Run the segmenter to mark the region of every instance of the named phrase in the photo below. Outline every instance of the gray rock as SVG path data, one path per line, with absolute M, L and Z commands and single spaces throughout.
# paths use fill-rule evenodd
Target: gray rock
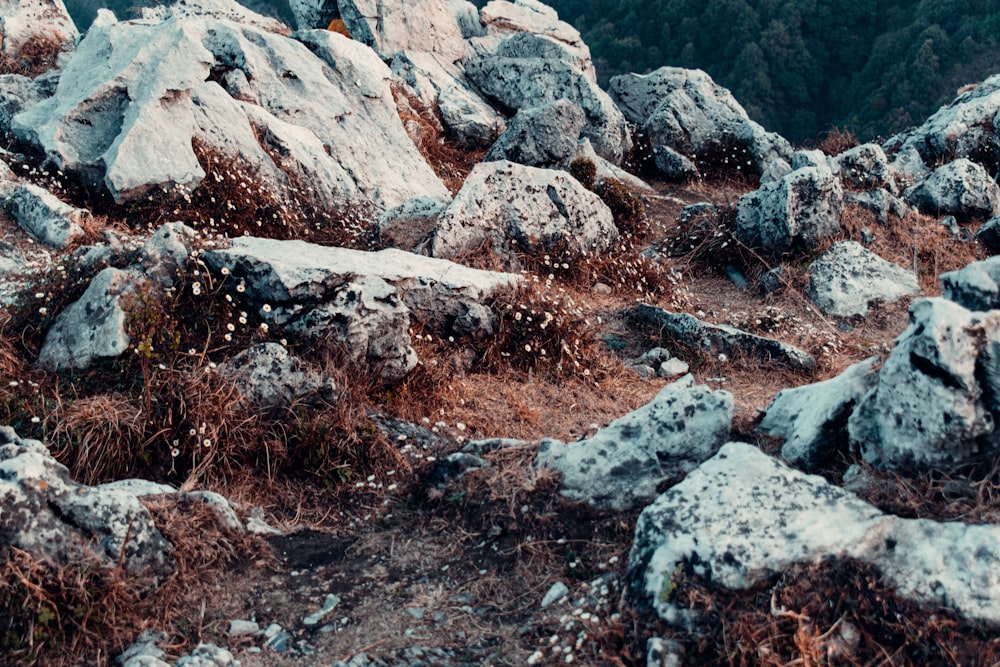
M 5 136 L 10 132 L 12 120 L 14 116 L 47 96 L 48 90 L 43 89 L 39 83 L 29 77 L 13 74 L 2 74 L 0 78 L 0 136 Z
M 809 285 L 806 291 L 808 297 L 826 314 L 842 317 L 863 316 L 868 313 L 869 304 L 876 300 L 894 302 L 906 296 L 919 294 L 920 287 L 916 277 L 912 272 L 881 258 L 854 241 L 840 241 L 835 244 L 808 267 Z
M 387 380 L 400 380 L 417 365 L 417 354 L 411 346 L 409 332 L 410 324 L 409 309 L 404 305 L 397 289 L 377 276 L 365 276 L 351 281 L 330 292 L 324 302 L 300 315 L 293 309 L 279 311 L 276 317 L 285 319 L 287 330 L 301 335 L 316 344 L 342 349 L 348 359 L 359 366 L 373 370 L 377 376 Z
M 542 609 L 546 609 L 570 593 L 569 587 L 565 583 L 558 581 L 552 585 L 543 598 L 540 605 Z
M 972 311 L 985 311 L 1000 309 L 1000 257 L 992 257 L 985 260 L 974 262 L 959 270 L 941 274 L 942 296 Z
M 654 148 L 664 146 L 681 156 L 691 159 L 701 172 L 709 162 L 712 167 L 772 177 L 788 172 L 792 151 L 790 144 L 777 134 L 767 132 L 750 118 L 728 90 L 716 84 L 705 72 L 674 67 L 663 67 L 646 75 L 626 74 L 611 78 L 609 92 L 629 121 L 641 127 Z
M 974 217 L 989 218 L 1000 212 L 1000 188 L 990 175 L 981 165 L 964 158 L 959 158 L 936 169 L 921 181 L 903 192 L 903 198 L 922 212 L 931 215 L 953 215 L 960 220 L 967 220 Z
M 306 626 L 315 626 L 327 615 L 339 605 L 341 598 L 331 592 L 325 597 L 323 605 L 315 612 L 304 617 L 302 623 Z
M 303 30 L 322 28 L 326 28 L 339 13 L 338 3 L 328 0 L 289 0 L 288 4 L 296 29 Z
M 847 204 L 857 206 L 874 214 L 876 221 L 883 226 L 888 226 L 892 217 L 901 219 L 907 216 L 912 210 L 906 203 L 894 195 L 883 189 L 877 189 L 869 192 L 849 191 L 845 192 L 845 200 Z
M 507 160 L 529 166 L 546 167 L 571 159 L 576 154 L 578 142 L 586 120 L 579 106 L 563 99 L 537 107 L 520 110 L 508 125 L 507 129 L 490 148 L 484 159 L 488 161 Z
M 854 558 L 875 566 L 900 594 L 926 604 L 944 606 L 970 618 L 994 622 L 1000 619 L 1000 585 L 995 576 L 995 555 L 1000 549 L 1000 527 L 902 518 L 883 512 L 818 476 L 807 475 L 786 466 L 750 445 L 729 442 L 713 457 L 645 509 L 639 518 L 628 565 L 629 595 L 640 608 L 652 608 L 667 622 L 683 624 L 690 616 L 671 602 L 668 588 L 673 573 L 680 567 L 691 567 L 696 575 L 728 589 L 744 589 L 796 563 L 816 563 L 827 557 Z
M 419 322 L 445 326 L 467 310 L 469 303 L 479 303 L 499 290 L 519 284 L 520 278 L 514 275 L 473 269 L 445 260 L 420 256 L 394 249 L 370 252 L 314 245 L 301 241 L 280 241 L 250 237 L 232 240 L 230 247 L 208 251 L 204 255 L 205 262 L 216 271 L 227 268 L 235 278 L 247 281 L 247 297 L 255 304 L 277 306 L 292 310 L 297 306 L 317 304 L 332 299 L 334 293 L 353 276 L 372 276 L 380 278 L 397 288 L 412 317 Z
M 935 167 L 945 161 L 961 158 L 977 159 L 981 156 L 995 155 L 997 138 L 996 119 L 1000 109 L 1000 75 L 994 75 L 985 80 L 972 90 L 958 95 L 951 103 L 944 105 L 921 125 L 893 137 L 884 144 L 885 152 L 893 158 L 893 168 L 912 183 L 921 179 Z
M 563 99 L 579 107 L 586 122 L 581 134 L 590 140 L 596 152 L 613 163 L 620 164 L 631 147 L 631 136 L 625 119 L 608 95 L 571 63 L 571 56 L 562 46 L 543 37 L 527 33 L 518 33 L 499 44 L 495 52 L 465 59 L 466 76 L 488 99 L 503 108 L 518 110 L 541 106 Z
M 646 667 L 682 667 L 685 663 L 684 659 L 685 653 L 683 645 L 679 642 L 675 640 L 667 640 L 657 637 L 647 639 L 646 652 L 647 656 Z
M 836 163 L 839 167 L 841 176 L 845 184 L 850 188 L 868 191 L 875 189 L 883 189 L 892 194 L 898 194 L 898 190 L 895 180 L 895 175 L 890 165 L 889 160 L 881 146 L 873 143 L 867 143 L 847 150 L 835 158 Z
M 200 644 L 192 653 L 179 659 L 175 667 L 240 667 L 240 662 L 226 649 L 210 644 Z
M 873 357 L 851 366 L 841 374 L 828 380 L 799 387 L 780 390 L 766 410 L 766 414 L 756 430 L 767 435 L 781 438 L 783 442 L 781 454 L 784 459 L 796 467 L 809 471 L 816 470 L 838 452 L 845 451 L 848 444 L 846 431 L 847 421 L 853 409 L 878 381 L 877 358 Z
M 419 196 L 384 212 L 378 219 L 375 229 L 377 240 L 380 245 L 397 248 L 408 251 L 415 251 L 433 230 L 441 214 L 450 202 L 446 200 Z
M 368 47 L 322 29 L 296 34 L 296 40 L 254 25 L 215 18 L 231 9 L 238 17 L 253 15 L 229 0 L 202 1 L 197 8 L 177 4 L 141 20 L 93 25 L 81 41 L 53 95 L 14 117 L 13 132 L 22 140 L 39 146 L 59 168 L 74 170 L 96 186 L 105 188 L 119 201 L 133 199 L 157 188 L 196 188 L 206 175 L 191 145 L 195 139 L 203 148 L 256 166 L 258 182 L 271 185 L 271 193 L 279 202 L 299 206 L 288 194 L 297 182 L 309 183 L 314 206 L 335 212 L 347 205 L 391 207 L 417 195 L 447 197 L 447 191 L 405 134 L 389 85 L 391 72 Z M 283 156 L 280 166 L 270 157 L 275 153 Z
M 1000 254 L 1000 216 L 996 216 L 986 221 L 977 231 L 975 237 L 978 242 L 992 255 Z
M 579 32 L 568 23 L 559 20 L 557 12 L 552 8 L 538 0 L 490 0 L 480 12 L 480 20 L 490 35 L 506 37 L 520 33 L 527 33 L 547 39 L 561 47 L 569 56 L 568 62 L 591 82 L 596 82 L 596 75 L 589 51 Z
M 763 185 L 760 189 L 741 197 L 737 206 L 736 235 L 746 244 L 773 254 L 783 253 L 794 245 L 801 245 L 804 250 L 811 250 L 840 232 L 840 220 L 844 206 L 843 188 L 839 179 L 827 170 L 814 167 L 806 167 L 793 172 L 777 181 Z
M 86 224 L 91 218 L 89 211 L 75 208 L 63 202 L 45 189 L 26 183 L 14 185 L 8 194 L 3 197 L 3 207 L 22 228 L 36 239 L 54 248 L 61 249 L 84 238 L 85 232 L 81 225 Z
M 714 357 L 721 355 L 746 354 L 800 372 L 811 372 L 817 363 L 813 357 L 800 349 L 777 340 L 754 335 L 731 326 L 706 323 L 687 313 L 674 313 L 646 304 L 638 304 L 634 312 L 639 320 L 655 325 L 659 329 L 661 336 L 667 336 L 687 346 L 710 354 Z
M 372 47 L 381 57 L 389 57 L 402 50 L 418 51 L 438 54 L 452 62 L 465 56 L 467 49 L 466 41 L 455 13 L 445 0 L 411 0 L 407 2 L 379 2 L 375 0 L 338 0 L 340 15 L 353 39 Z
M 656 373 L 659 377 L 668 379 L 687 374 L 689 371 L 689 365 L 680 359 L 672 358 L 661 363 L 658 367 Z
M 231 379 L 246 401 L 251 405 L 261 409 L 287 408 L 297 401 L 335 401 L 337 394 L 337 387 L 333 381 L 295 356 L 290 355 L 284 346 L 273 342 L 264 342 L 247 349 L 218 366 L 218 372 Z
M 728 439 L 734 407 L 732 395 L 725 391 L 712 391 L 703 385 L 696 385 L 693 376 L 687 375 L 663 388 L 650 403 L 616 420 L 590 438 L 572 444 L 550 439 L 543 440 L 535 464 L 536 468 L 546 468 L 560 474 L 560 493 L 568 498 L 585 502 L 599 508 L 623 512 L 655 499 L 661 485 L 674 482 L 708 458 Z
M 239 619 L 232 619 L 230 623 L 227 633 L 230 637 L 240 637 L 250 635 L 255 635 L 261 632 L 259 625 L 256 621 Z
M 654 162 L 656 167 L 663 176 L 672 180 L 684 180 L 699 177 L 698 168 L 692 160 L 667 146 L 654 146 Z
M 145 242 L 141 250 L 142 269 L 145 274 L 164 287 L 172 286 L 179 271 L 186 265 L 193 247 L 192 243 L 197 237 L 196 231 L 180 222 L 162 224 Z
M 108 267 L 95 276 L 81 298 L 60 313 L 47 333 L 38 358 L 38 366 L 50 370 L 60 370 L 72 368 L 86 368 L 95 360 L 117 357 L 128 349 L 130 340 L 125 328 L 127 314 L 125 298 L 129 295 L 135 294 L 146 279 L 139 272 L 132 270 L 122 270 Z
M 793 172 L 804 167 L 816 167 L 822 169 L 827 169 L 836 175 L 840 175 L 840 165 L 838 161 L 825 154 L 822 150 L 816 149 L 811 149 L 807 150 L 798 150 L 793 153 L 791 163 L 791 168 Z
M 32 40 L 53 41 L 61 51 L 71 51 L 79 37 L 79 33 L 62 0 L 1 0 L 0 5 L 0 54 L 13 59 L 19 57 L 24 46 Z
M 922 298 L 911 303 L 909 327 L 898 337 L 894 348 L 881 368 L 878 385 L 859 403 L 847 423 L 851 440 L 868 462 L 880 467 L 904 471 L 933 468 L 948 471 L 983 449 L 992 447 L 990 440 L 995 428 L 995 420 L 988 401 L 1000 379 L 993 364 L 1000 339 L 1000 311 L 976 313 L 943 298 Z
M 85 561 L 107 568 L 116 568 L 120 562 L 127 572 L 142 576 L 154 583 L 165 579 L 174 570 L 173 548 L 157 529 L 149 513 L 136 496 L 123 489 L 84 486 L 73 481 L 67 469 L 53 458 L 44 444 L 36 440 L 22 439 L 9 427 L 0 427 L 0 513 L 4 518 L 0 531 L 0 544 L 9 545 L 25 551 L 37 558 L 59 566 Z
M 508 268 L 520 269 L 517 252 L 539 255 L 558 250 L 569 258 L 604 252 L 619 236 L 610 210 L 597 195 L 587 190 L 566 172 L 528 167 L 507 161 L 477 164 L 452 203 L 440 217 L 431 247 L 431 254 L 436 257 L 456 258 L 479 249 L 487 242 Z

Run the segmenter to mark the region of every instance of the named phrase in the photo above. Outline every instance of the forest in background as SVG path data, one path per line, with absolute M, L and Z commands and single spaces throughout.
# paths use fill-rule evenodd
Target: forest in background
M 979 81 L 1000 70 L 1000 0 L 636 0 L 544 0 L 580 31 L 590 48 L 602 86 L 614 75 L 629 72 L 646 73 L 666 64 L 704 70 L 732 92 L 753 119 L 797 144 L 814 142 L 833 127 L 847 130 L 864 140 L 888 136 L 920 122 L 953 97 L 960 86 Z M 119 18 L 131 18 L 137 5 L 156 4 L 151 0 L 66 0 L 67 8 L 82 30 L 89 26 L 99 6 L 110 7 Z M 248 7 L 292 23 L 287 0 L 242 0 Z

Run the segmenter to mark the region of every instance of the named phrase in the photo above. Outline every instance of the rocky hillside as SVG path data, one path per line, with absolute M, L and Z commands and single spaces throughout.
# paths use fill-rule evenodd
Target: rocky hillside
M 616 77 L 602 90 L 581 35 L 537 0 L 384 2 L 292 3 L 293 27 L 226 0 L 184 0 L 123 22 L 105 10 L 81 36 L 59 0 L 0 0 L 0 586 L 0 663 L 30 665 L 215 666 L 351 665 L 990 664 L 999 660 L 1000 582 L 993 563 L 1000 550 L 1000 264 L 991 256 L 1000 249 L 1000 75 L 968 89 L 921 124 L 880 144 L 854 145 L 844 136 L 804 151 L 752 121 L 737 100 L 702 71 L 672 68 Z

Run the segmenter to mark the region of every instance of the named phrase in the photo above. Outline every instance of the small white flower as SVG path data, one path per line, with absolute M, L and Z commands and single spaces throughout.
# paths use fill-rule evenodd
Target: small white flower
M 192 284 L 192 291 L 194 295 L 200 295 L 201 293 L 201 284 L 200 282 L 196 282 Z

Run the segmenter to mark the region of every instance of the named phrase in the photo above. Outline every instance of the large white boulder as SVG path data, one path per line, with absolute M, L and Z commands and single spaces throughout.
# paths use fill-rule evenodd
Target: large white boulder
M 969 310 L 978 311 L 986 311 L 1000 309 L 1000 256 L 994 256 L 982 261 L 973 262 L 959 270 L 941 274 L 942 296 L 961 305 Z
M 906 296 L 919 294 L 920 287 L 916 277 L 913 273 L 876 255 L 855 241 L 843 241 L 835 243 L 814 262 L 808 268 L 809 284 L 805 293 L 826 314 L 842 317 L 863 316 L 868 313 L 869 304 L 876 300 L 894 302 Z
M 520 268 L 516 253 L 521 252 L 537 255 L 559 251 L 566 257 L 578 257 L 607 250 L 619 237 L 611 211 L 597 195 L 587 190 L 567 172 L 529 167 L 506 161 L 477 164 L 452 203 L 439 218 L 431 248 L 432 256 L 452 259 L 476 251 L 487 243 L 511 270 Z
M 275 198 L 294 206 L 299 204 L 286 194 L 298 184 L 309 183 L 315 206 L 333 212 L 351 204 L 388 208 L 414 196 L 448 196 L 445 189 L 404 132 L 389 85 L 391 72 L 368 47 L 325 30 L 301 32 L 296 40 L 251 24 L 169 10 L 160 17 L 119 23 L 97 22 L 86 34 L 60 80 L 54 95 L 14 117 L 14 134 L 41 147 L 60 168 L 77 171 L 121 201 L 141 196 L 154 188 L 197 187 L 206 174 L 191 143 L 251 166 L 260 182 L 272 187 Z
M 674 155 L 691 161 L 699 171 L 730 171 L 765 176 L 764 180 L 772 180 L 788 171 L 792 153 L 791 145 L 777 134 L 768 132 L 750 118 L 728 90 L 717 85 L 706 72 L 675 67 L 663 67 L 648 74 L 626 74 L 611 78 L 609 92 L 628 120 L 640 127 L 654 149 L 664 148 Z
M 923 603 L 946 607 L 970 618 L 1000 622 L 1000 574 L 995 566 L 995 554 L 1000 552 L 1000 526 L 901 518 L 886 514 L 820 477 L 795 471 L 748 444 L 728 443 L 713 457 L 647 507 L 639 517 L 628 566 L 629 594 L 640 607 L 653 608 L 665 621 L 682 624 L 688 617 L 671 602 L 671 575 L 680 568 L 690 567 L 696 575 L 728 589 L 745 589 L 797 563 L 817 563 L 827 557 L 854 558 L 877 567 L 899 593 Z
M 734 407 L 732 394 L 723 390 L 713 391 L 702 385 L 697 385 L 693 376 L 687 375 L 667 385 L 646 405 L 614 421 L 590 438 L 576 442 L 566 443 L 551 439 L 543 440 L 535 463 L 536 468 L 545 468 L 559 474 L 561 495 L 604 509 L 626 511 L 650 502 L 664 484 L 674 482 L 714 454 L 729 436 Z
M 370 46 L 384 57 L 390 57 L 399 51 L 408 50 L 439 54 L 449 62 L 460 60 L 466 55 L 468 47 L 455 12 L 446 0 L 408 0 L 401 2 L 384 2 L 373 0 L 340 0 L 338 4 L 341 17 L 353 38 Z

